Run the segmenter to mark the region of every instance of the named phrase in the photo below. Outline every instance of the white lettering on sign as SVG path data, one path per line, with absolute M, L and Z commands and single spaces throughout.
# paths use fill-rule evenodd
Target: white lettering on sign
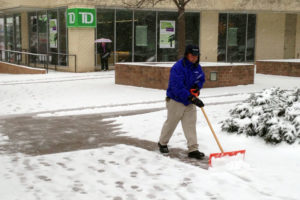
M 93 14 L 88 12 L 79 12 L 79 13 L 82 17 L 82 23 L 87 24 L 92 24 L 94 20 Z M 90 16 L 90 20 L 88 20 L 88 16 Z
M 68 12 L 69 18 L 69 22 L 70 24 L 74 24 L 75 22 L 75 13 L 71 13 L 73 12 L 69 13 Z

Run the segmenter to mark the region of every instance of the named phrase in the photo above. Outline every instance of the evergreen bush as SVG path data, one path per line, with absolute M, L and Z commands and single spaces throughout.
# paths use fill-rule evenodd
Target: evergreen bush
M 283 141 L 289 144 L 292 144 L 298 140 L 300 145 L 300 89 L 288 90 L 282 90 L 279 88 L 270 88 L 272 89 L 267 89 L 260 93 L 253 94 L 242 103 L 238 104 L 234 109 L 230 110 L 230 118 L 222 121 L 222 130 L 230 133 L 245 134 L 249 136 L 258 136 L 264 139 L 268 143 L 276 144 Z

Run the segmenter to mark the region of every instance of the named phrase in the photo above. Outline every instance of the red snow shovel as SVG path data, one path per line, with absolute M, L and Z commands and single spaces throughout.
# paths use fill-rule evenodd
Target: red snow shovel
M 209 166 L 212 167 L 211 160 L 212 162 L 212 158 L 219 158 L 227 156 L 235 156 L 239 154 L 242 154 L 244 158 L 246 150 L 241 150 L 228 152 L 224 152 L 224 151 L 217 137 L 215 132 L 214 131 L 210 122 L 203 108 L 204 107 L 200 107 L 206 120 L 217 143 L 220 149 L 221 153 L 214 153 L 210 154 L 209 159 Z

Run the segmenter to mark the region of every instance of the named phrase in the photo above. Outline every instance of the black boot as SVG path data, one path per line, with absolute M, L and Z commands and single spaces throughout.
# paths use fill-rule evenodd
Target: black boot
M 205 157 L 205 154 L 197 150 L 195 151 L 189 152 L 188 155 L 189 158 L 193 158 L 201 160 Z
M 158 142 L 158 146 L 161 153 L 169 153 L 169 151 L 167 145 L 162 145 L 159 143 Z

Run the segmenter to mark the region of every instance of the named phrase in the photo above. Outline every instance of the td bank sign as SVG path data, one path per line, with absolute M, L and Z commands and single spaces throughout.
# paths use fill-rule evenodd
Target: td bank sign
M 70 27 L 92 27 L 92 28 L 96 27 L 96 11 L 95 9 L 85 8 L 72 8 L 67 10 L 67 26 Z

